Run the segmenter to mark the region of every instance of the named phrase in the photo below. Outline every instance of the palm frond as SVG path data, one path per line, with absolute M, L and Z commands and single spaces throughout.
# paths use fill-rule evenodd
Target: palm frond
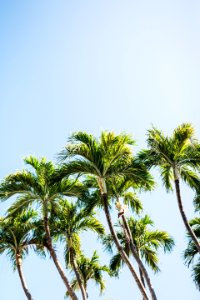
M 192 276 L 197 288 L 200 290 L 200 260 L 194 267 L 193 265 L 192 272 Z
M 184 167 L 182 166 L 180 171 L 181 177 L 190 187 L 196 191 L 198 191 L 200 184 L 200 178 L 198 174 L 189 168 L 188 169 L 185 165 Z
M 27 193 L 23 195 L 18 197 L 16 201 L 9 207 L 8 212 L 8 216 L 16 216 L 26 210 L 32 205 L 35 200 L 38 200 L 38 197 L 36 195 L 32 195 L 32 194 Z
M 120 254 L 118 253 L 111 258 L 109 266 L 111 271 L 114 276 L 118 276 L 119 275 L 119 271 L 120 269 L 123 265 L 124 264 Z
M 173 172 L 171 166 L 172 165 L 166 164 L 162 164 L 160 167 L 161 172 L 161 176 L 163 184 L 167 191 L 168 192 L 173 190 L 172 185 L 173 176 Z
M 129 192 L 127 192 L 123 194 L 124 199 L 124 203 L 130 207 L 131 207 L 131 209 L 135 212 L 137 213 L 135 214 L 139 214 L 143 209 L 141 201 L 135 193 Z
M 154 269 L 154 273 L 155 272 L 161 271 L 160 270 L 158 266 L 158 261 L 159 263 L 158 257 L 156 252 L 149 247 L 147 246 L 144 247 L 144 248 L 140 250 L 142 258 L 145 258 L 145 262 L 150 266 L 153 271 Z

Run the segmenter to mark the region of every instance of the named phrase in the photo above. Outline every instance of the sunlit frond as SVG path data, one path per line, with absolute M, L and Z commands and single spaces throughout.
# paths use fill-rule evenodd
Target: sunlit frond
M 162 180 L 164 186 L 169 193 L 170 190 L 171 192 L 173 188 L 172 188 L 173 172 L 171 166 L 172 165 L 166 164 L 162 164 L 160 167 L 161 172 L 161 176 Z
M 132 210 L 138 214 L 143 210 L 142 204 L 140 199 L 138 198 L 137 194 L 131 192 L 127 192 L 123 194 L 124 203 L 130 207 L 131 207 Z

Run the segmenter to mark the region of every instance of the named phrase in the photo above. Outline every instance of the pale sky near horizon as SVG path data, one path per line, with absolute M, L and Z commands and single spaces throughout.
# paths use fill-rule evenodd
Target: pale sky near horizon
M 103 129 L 132 133 L 137 142 L 137 150 L 145 146 L 146 132 L 153 124 L 168 134 L 178 125 L 184 122 L 191 122 L 196 129 L 197 136 L 200 140 L 199 104 L 200 90 L 200 1 L 175 0 L 161 1 L 101 0 L 67 1 L 37 0 L 33 1 L 15 0 L 6 1 L 2 0 L 0 6 L 0 105 L 1 159 L 0 178 L 24 166 L 22 158 L 26 155 L 44 156 L 55 161 L 56 155 L 64 145 L 68 136 L 74 131 L 80 130 L 90 132 L 98 136 Z M 155 275 L 151 275 L 159 300 L 199 300 L 199 294 L 191 278 L 191 272 L 183 264 L 182 254 L 186 244 L 185 231 L 176 206 L 175 195 L 166 193 L 159 181 L 159 186 L 150 194 L 142 195 L 146 213 L 150 214 L 158 228 L 169 231 L 175 239 L 176 245 L 171 255 L 160 255 L 162 273 Z M 33 255 L 25 261 L 25 274 L 29 288 L 35 300 L 63 300 L 64 287 L 50 260 L 43 261 Z M 101 298 L 93 285 L 89 287 L 90 300 L 141 300 L 136 286 L 132 287 L 131 276 L 125 270 L 118 281 L 109 278 L 105 294 Z M 25 300 L 17 274 L 13 273 L 9 260 L 4 256 L 0 256 L 1 300 Z M 182 187 L 184 194 L 183 200 L 189 219 L 194 216 L 192 201 L 193 194 L 186 187 Z M 90 240 L 87 236 L 85 243 L 86 248 Z M 7 203 L 1 204 L 2 211 Z

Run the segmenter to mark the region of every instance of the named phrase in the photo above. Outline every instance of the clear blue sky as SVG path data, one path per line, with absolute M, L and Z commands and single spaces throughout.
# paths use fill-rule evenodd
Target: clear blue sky
M 20 0 L 0 1 L 0 133 L 1 138 L 0 159 L 0 179 L 7 174 L 23 167 L 22 159 L 25 155 L 32 154 L 53 159 L 63 146 L 70 133 L 76 130 L 84 130 L 98 135 L 104 129 L 132 133 L 138 144 L 137 150 L 145 146 L 145 133 L 152 123 L 168 134 L 181 122 L 192 122 L 200 139 L 199 110 L 200 82 L 200 5 L 199 1 L 171 0 L 166 1 L 90 0 L 59 1 L 45 0 L 26 1 Z M 190 271 L 183 265 L 182 254 L 185 244 L 185 232 L 176 206 L 175 195 L 166 193 L 160 185 L 154 192 L 142 196 L 146 210 L 155 221 L 158 228 L 167 230 L 175 237 L 176 247 L 171 255 L 161 255 L 161 274 L 152 276 L 159 300 L 198 300 L 199 295 L 190 277 Z M 42 261 L 33 255 L 25 261 L 25 273 L 28 285 L 35 300 L 55 300 L 63 299 L 64 287 L 51 261 Z M 120 281 L 109 280 L 105 294 L 101 299 L 92 285 L 90 289 L 90 299 L 119 300 L 140 299 L 136 286 L 132 287 L 131 278 L 126 271 L 122 273 Z M 25 299 L 16 273 L 12 272 L 8 259 L 2 256 L 0 262 L 1 300 L 21 300 Z M 193 195 L 186 187 L 182 187 L 184 191 L 184 202 L 189 218 L 194 216 L 192 204 Z M 2 204 L 2 212 L 7 204 Z

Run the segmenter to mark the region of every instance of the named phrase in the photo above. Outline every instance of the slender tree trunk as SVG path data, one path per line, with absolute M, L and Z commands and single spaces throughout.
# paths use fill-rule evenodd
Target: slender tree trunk
M 16 254 L 16 261 L 18 273 L 20 278 L 23 289 L 26 296 L 28 300 L 33 300 L 33 299 L 27 287 L 24 276 L 23 277 L 22 264 L 22 260 L 20 254 Z
M 139 266 L 139 270 L 141 282 L 142 282 L 144 287 L 145 287 L 145 282 L 143 274 Z
M 140 278 L 143 285 L 145 288 L 145 283 L 143 274 L 140 268 L 139 267 Z M 144 297 L 143 300 L 145 300 Z
M 57 256 L 53 248 L 52 241 L 50 233 L 50 229 L 48 223 L 48 218 L 46 217 L 44 217 L 44 225 L 47 241 L 47 243 L 48 249 L 56 267 L 65 285 L 72 300 L 78 300 L 78 299 L 71 286 L 64 272 L 62 267 L 57 258 Z
M 192 226 L 190 226 L 185 213 L 183 207 L 182 201 L 181 199 L 180 188 L 179 179 L 175 179 L 175 186 L 177 199 L 179 210 L 183 220 L 185 226 L 188 232 L 196 246 L 199 253 L 200 255 L 200 243 L 199 243 L 197 238 L 191 227 Z
M 72 249 L 70 256 L 71 256 L 71 264 L 76 276 L 81 292 L 83 300 L 87 300 L 88 296 L 87 298 L 87 294 L 82 281 L 80 273 L 78 269 L 78 264 L 77 266 L 76 260 L 74 256 L 74 253 L 72 253 L 73 250 Z
M 112 237 L 117 248 L 123 260 L 128 267 L 138 286 L 142 295 L 145 300 L 149 300 L 149 299 L 140 279 L 137 274 L 132 265 L 128 257 L 124 251 L 118 240 L 117 236 L 113 227 L 109 210 L 108 205 L 108 203 L 107 194 L 103 193 L 105 194 L 101 194 L 103 202 L 104 208 L 105 213 L 108 224 Z
M 133 255 L 138 264 L 140 269 L 144 276 L 153 300 L 157 300 L 157 298 L 153 287 L 149 276 L 147 271 L 143 263 L 138 254 L 132 238 L 132 237 L 129 225 L 128 224 L 124 215 L 123 213 L 122 218 L 123 222 L 125 229 L 126 229 L 130 239 L 130 248 Z
M 141 280 L 144 287 L 146 289 L 144 277 L 141 269 L 140 268 L 139 266 L 140 280 Z M 137 251 L 139 257 L 140 257 L 140 253 Z M 142 299 L 144 300 L 144 298 Z

